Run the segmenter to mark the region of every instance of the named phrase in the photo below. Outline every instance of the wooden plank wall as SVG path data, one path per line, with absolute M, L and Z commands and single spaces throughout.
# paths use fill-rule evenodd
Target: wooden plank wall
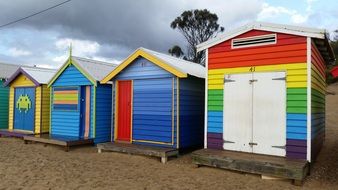
M 4 79 L 0 79 L 0 129 L 3 129 L 8 128 L 8 118 L 9 100 L 9 88 L 7 87 L 3 87 L 3 83 L 6 81 Z
M 317 48 L 315 44 L 312 41 L 311 50 L 311 64 L 312 62 L 311 71 L 311 128 L 311 160 L 315 160 L 317 156 L 324 141 L 325 133 L 325 105 L 326 83 L 326 75 L 325 73 L 326 69 L 325 62 Z
M 229 40 L 214 46 L 209 49 L 208 70 L 208 107 L 207 148 L 218 149 L 223 149 L 223 121 L 223 104 L 223 93 L 224 75 L 227 74 L 251 72 L 253 66 L 256 72 L 273 71 L 285 71 L 287 75 L 287 143 L 286 147 L 287 157 L 294 158 L 306 159 L 306 150 L 307 152 L 306 141 L 307 133 L 306 126 L 307 120 L 306 116 L 307 110 L 307 59 L 306 52 L 307 44 L 306 38 L 292 35 L 277 33 L 277 44 L 231 49 L 231 40 Z M 236 37 L 237 38 L 261 35 L 271 34 L 271 32 L 253 30 Z

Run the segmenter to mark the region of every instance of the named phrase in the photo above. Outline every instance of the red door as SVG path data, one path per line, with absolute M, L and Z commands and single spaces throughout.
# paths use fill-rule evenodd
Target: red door
M 118 81 L 118 113 L 117 140 L 120 141 L 130 141 L 131 139 L 131 101 L 132 85 L 131 81 Z

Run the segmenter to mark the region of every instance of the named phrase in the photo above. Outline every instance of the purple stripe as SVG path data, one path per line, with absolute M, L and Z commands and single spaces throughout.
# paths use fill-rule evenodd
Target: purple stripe
M 306 148 L 307 144 L 306 140 L 301 140 L 287 139 L 287 144 L 286 142 L 287 146 L 305 146 Z
M 287 144 L 286 149 L 286 151 L 289 152 L 302 153 L 306 154 L 307 150 L 307 147 L 300 146 L 302 147 L 296 146 L 288 146 Z
M 296 159 L 304 159 L 305 161 L 306 157 L 306 154 L 298 153 L 291 152 L 287 152 L 286 156 L 287 158 Z
M 223 134 L 221 133 L 207 133 L 207 138 L 208 136 L 207 143 L 207 147 L 211 149 L 218 149 L 222 150 L 223 148 Z
M 223 139 L 223 134 L 221 133 L 207 133 L 208 140 L 210 138 L 220 139 Z

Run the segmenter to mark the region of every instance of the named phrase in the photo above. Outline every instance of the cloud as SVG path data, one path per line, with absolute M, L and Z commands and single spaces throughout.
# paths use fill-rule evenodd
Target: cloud
M 22 56 L 26 56 L 31 55 L 31 52 L 26 50 L 20 49 L 13 47 L 15 48 L 10 48 L 8 51 L 8 55 L 11 56 L 15 57 Z
M 20 47 L 24 47 L 32 52 L 29 59 L 21 60 L 27 62 L 41 62 L 55 64 L 60 64 L 66 56 L 70 39 L 89 43 L 85 44 L 76 44 L 74 41 L 74 54 L 87 56 L 92 58 L 99 57 L 109 60 L 122 60 L 140 46 L 158 51 L 167 52 L 169 48 L 176 44 L 185 47 L 186 42 L 181 34 L 177 31 L 170 28 L 170 23 L 185 10 L 198 9 L 206 8 L 215 13 L 219 16 L 219 22 L 227 29 L 235 27 L 242 23 L 255 19 L 261 8 L 261 0 L 254 0 L 250 1 L 242 0 L 227 0 L 226 4 L 223 0 L 215 0 L 211 3 L 207 0 L 142 0 L 138 1 L 132 0 L 116 0 L 112 1 L 102 0 L 74 0 L 57 8 L 47 12 L 11 26 L 2 30 L 8 35 L 6 39 L 10 39 L 10 44 L 21 44 Z M 0 23 L 5 23 L 46 8 L 56 3 L 55 1 L 35 0 L 12 0 L 10 1 L 0 1 L 0 7 L 3 8 L 0 14 Z M 79 52 L 83 45 L 87 48 L 85 52 Z M 0 52 L 0 59 L 6 58 Z M 54 46 L 57 41 L 59 43 L 59 47 Z M 8 47 L 9 43 L 0 45 Z M 6 38 L 0 35 L 0 42 L 2 42 L 1 37 Z
M 275 19 L 279 17 L 285 17 L 285 16 L 289 17 L 290 21 L 295 24 L 301 24 L 306 22 L 308 18 L 308 15 L 306 15 L 302 14 L 295 10 L 291 9 L 281 6 L 273 6 L 267 3 L 263 3 L 262 7 L 262 11 L 258 14 L 258 20 L 271 20 Z

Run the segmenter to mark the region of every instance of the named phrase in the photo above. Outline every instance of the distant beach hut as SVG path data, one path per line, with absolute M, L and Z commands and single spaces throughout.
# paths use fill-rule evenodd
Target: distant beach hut
M 4 85 L 10 87 L 9 100 L 9 114 L 8 129 L 0 132 L 4 134 L 2 135 L 21 136 L 24 134 L 34 134 L 47 133 L 49 129 L 49 104 L 50 92 L 47 87 L 47 83 L 55 73 L 56 71 L 51 69 L 47 69 L 34 67 L 20 67 L 5 83 Z
M 338 66 L 336 66 L 332 68 L 331 71 L 330 71 L 333 77 L 333 78 L 337 78 L 338 76 Z
M 116 65 L 104 62 L 72 56 L 69 58 L 51 79 L 48 85 L 51 89 L 51 114 L 50 137 L 51 139 L 55 138 L 64 141 L 75 139 L 93 139 L 96 143 L 110 141 L 112 85 L 110 84 L 100 84 L 99 81 L 112 71 Z
M 19 65 L 9 64 L 0 63 L 0 129 L 4 129 L 8 128 L 8 119 L 9 99 L 9 88 L 4 86 L 4 84 L 9 77 L 19 68 Z
M 112 141 L 150 146 L 171 148 L 176 150 L 200 146 L 203 144 L 204 82 L 205 70 L 203 66 L 167 55 L 143 48 L 139 48 L 133 53 L 106 77 L 100 82 L 104 83 L 113 82 L 115 89 L 113 96 L 114 102 L 114 119 L 112 131 Z

